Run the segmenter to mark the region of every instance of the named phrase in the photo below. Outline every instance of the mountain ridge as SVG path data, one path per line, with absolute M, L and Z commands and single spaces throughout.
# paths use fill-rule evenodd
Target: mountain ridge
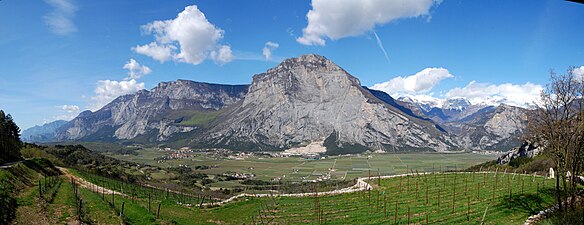
M 473 105 L 468 100 L 462 99 L 434 103 L 426 102 L 422 104 L 409 99 L 400 98 L 396 99 L 384 92 L 370 89 L 361 85 L 360 81 L 335 63 L 320 55 L 310 54 L 286 60 L 263 73 L 254 75 L 250 85 L 225 85 L 183 80 L 162 82 L 150 90 L 141 90 L 136 93 L 118 97 L 100 110 L 83 112 L 76 118 L 57 129 L 55 137 L 60 140 L 97 141 L 132 143 L 162 143 L 206 148 L 213 147 L 247 150 L 279 150 L 323 142 L 326 148 L 339 153 L 347 152 L 351 149 L 380 151 L 445 151 L 463 149 L 467 150 L 495 146 L 497 141 L 509 143 L 508 138 L 525 130 L 522 122 L 513 123 L 514 128 L 498 128 L 497 121 L 491 122 L 496 115 L 518 116 L 522 110 L 512 110 L 515 114 L 504 114 L 505 109 L 495 114 L 497 108 Z M 480 144 L 482 138 L 489 145 Z

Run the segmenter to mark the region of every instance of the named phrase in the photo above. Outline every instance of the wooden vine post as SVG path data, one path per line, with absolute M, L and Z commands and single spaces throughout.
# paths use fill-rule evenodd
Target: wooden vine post
M 394 216 L 394 224 L 397 224 L 397 220 L 398 208 L 398 199 L 400 198 L 396 199 L 395 209 Z
M 408 206 L 408 224 L 410 224 L 410 206 Z
M 438 208 L 440 208 L 440 197 L 441 199 L 440 195 L 441 191 L 439 189 L 438 191 L 438 203 L 437 201 L 438 205 L 437 203 Z
M 157 215 L 157 219 L 161 218 L 160 217 L 160 215 L 161 203 L 158 203 Z
M 426 196 L 425 194 L 426 200 L 426 207 L 428 204 L 428 184 L 426 184 L 426 194 L 425 192 Z
M 467 201 L 467 221 L 470 221 L 470 196 L 468 196 Z
M 384 208 L 383 206 L 384 210 L 384 217 L 387 217 L 387 199 L 385 194 L 384 196 Z
M 480 201 L 480 183 L 481 182 L 477 183 L 477 201 Z

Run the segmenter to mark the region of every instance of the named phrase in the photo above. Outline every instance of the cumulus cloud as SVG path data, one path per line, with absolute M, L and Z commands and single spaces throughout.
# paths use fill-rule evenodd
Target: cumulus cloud
M 79 106 L 75 105 L 64 105 L 60 108 L 64 111 L 69 112 L 67 113 L 78 112 L 80 110 Z
M 279 46 L 279 44 L 274 42 L 269 41 L 267 42 L 266 42 L 262 50 L 262 53 L 264 57 L 266 60 L 270 60 L 272 57 L 272 51 L 278 48 Z
M 584 66 L 579 66 L 581 67 L 574 68 L 572 72 L 575 79 L 580 81 L 584 81 Z
M 151 22 L 141 27 L 143 33 L 154 36 L 156 41 L 149 44 L 136 46 L 132 48 L 135 52 L 149 56 L 161 62 L 172 60 L 198 65 L 210 56 L 217 64 L 223 64 L 233 60 L 232 52 L 230 47 L 225 45 L 220 45 L 219 42 L 223 37 L 224 31 L 209 22 L 196 5 L 187 6 L 175 19 Z
M 136 52 L 137 53 L 148 56 L 162 63 L 171 60 L 173 57 L 173 53 L 176 49 L 177 48 L 173 45 L 159 45 L 155 42 L 151 42 L 150 44 L 133 47 L 132 50 Z
M 350 0 L 312 0 L 312 8 L 307 14 L 308 25 L 303 30 L 303 36 L 296 39 L 299 43 L 306 45 L 325 45 L 325 37 L 334 40 L 350 36 L 355 36 L 360 35 L 372 29 L 377 25 L 382 25 L 398 19 L 425 16 L 429 16 L 429 12 L 432 6 L 439 4 L 439 0 L 364 0 L 360 1 Z
M 460 97 L 468 99 L 472 104 L 494 104 L 494 105 L 502 103 L 521 107 L 525 107 L 530 104 L 538 102 L 540 98 L 540 94 L 543 89 L 541 85 L 530 83 L 528 82 L 524 84 L 516 84 L 506 83 L 497 85 L 485 83 L 479 83 L 475 81 L 471 81 L 466 87 L 452 89 L 446 93 L 446 98 Z
M 52 120 L 49 121 L 57 120 L 66 120 L 68 121 L 74 118 L 78 115 L 80 111 L 80 107 L 76 105 L 61 105 L 63 106 L 58 106 L 59 110 L 59 115 L 53 116 L 53 120 Z M 50 122 L 48 121 L 50 120 L 46 120 L 45 123 Z
M 152 71 L 149 67 L 142 65 L 135 60 L 136 59 L 131 58 L 129 62 L 126 63 L 122 68 L 128 70 L 128 76 L 127 80 L 132 79 L 138 79 L 145 75 L 150 74 Z
M 100 80 L 97 82 L 97 86 L 94 91 L 95 96 L 91 97 L 92 102 L 90 105 L 90 110 L 95 111 L 101 108 L 116 98 L 123 95 L 134 93 L 145 88 L 144 83 L 139 83 L 134 79 L 129 80 L 121 81 L 104 80 Z
M 426 93 L 430 91 L 443 80 L 445 79 L 454 77 L 447 69 L 443 68 L 427 68 L 413 75 L 405 77 L 396 77 L 386 82 L 376 84 L 371 87 L 373 89 L 380 90 L 390 94 L 411 94 Z
M 216 64 L 223 65 L 233 60 L 233 55 L 230 46 L 224 45 L 219 48 L 219 49 L 215 51 L 215 50 L 210 53 L 210 56 L 211 58 Z
M 75 25 L 72 20 L 75 14 L 78 9 L 72 0 L 45 0 L 46 3 L 50 5 L 53 9 L 51 12 L 42 17 L 43 19 L 49 27 L 50 31 L 58 35 L 68 35 L 77 31 L 77 27 Z

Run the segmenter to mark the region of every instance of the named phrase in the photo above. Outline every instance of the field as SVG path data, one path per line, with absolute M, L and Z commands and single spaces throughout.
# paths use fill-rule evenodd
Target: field
M 288 181 L 315 180 L 330 173 L 330 179 L 337 180 L 350 180 L 359 177 L 367 176 L 369 170 L 380 171 L 381 175 L 391 175 L 407 173 L 411 171 L 427 172 L 462 169 L 490 160 L 494 160 L 496 156 L 467 153 L 448 154 L 438 153 L 413 153 L 377 154 L 329 157 L 321 160 L 308 160 L 298 157 L 289 157 L 267 158 L 252 157 L 239 160 L 215 157 L 194 153 L 192 158 L 184 159 L 166 160 L 158 164 L 156 158 L 164 156 L 166 152 L 153 149 L 137 150 L 138 155 L 105 154 L 118 159 L 156 166 L 163 168 L 187 165 L 191 168 L 204 165 L 217 167 L 199 171 L 208 174 L 221 174 L 227 172 L 249 173 L 257 175 L 255 179 L 270 180 L 277 178 Z
M 53 176 L 46 177 L 30 172 L 29 187 L 25 188 L 18 197 L 19 207 L 17 214 L 17 221 L 25 223 L 32 219 L 49 223 L 68 223 L 80 219 L 86 223 L 115 224 L 125 223 L 134 224 L 262 224 L 270 223 L 281 224 L 383 224 L 479 224 L 483 221 L 487 224 L 521 224 L 529 216 L 554 204 L 553 192 L 554 180 L 531 174 L 512 174 L 505 171 L 491 172 L 443 172 L 379 178 L 376 170 L 371 171 L 371 177 L 368 183 L 372 185 L 372 190 L 333 195 L 322 195 L 322 187 L 317 183 L 312 184 L 312 193 L 302 197 L 242 197 L 220 206 L 209 206 L 210 203 L 220 201 L 200 195 L 183 195 L 162 190 L 100 177 L 70 169 L 71 173 L 92 182 L 125 194 L 125 198 L 119 194 L 103 193 L 95 185 L 89 185 L 87 190 L 77 183 L 73 184 L 69 178 Z
M 148 199 L 143 197 L 133 198 L 122 198 L 115 195 L 115 210 L 120 212 L 122 201 L 126 206 L 125 221 L 143 224 L 175 223 L 182 224 L 243 224 L 273 223 L 286 224 L 308 223 L 313 224 L 380 224 L 384 223 L 397 224 L 480 224 L 484 217 L 485 224 L 521 224 L 528 216 L 553 205 L 552 189 L 554 182 L 539 176 L 512 174 L 499 171 L 498 173 L 440 173 L 411 176 L 400 176 L 388 179 L 378 179 L 373 176 L 370 182 L 373 186 L 372 190 L 346 194 L 326 196 L 314 194 L 308 197 L 269 197 L 261 198 L 247 197 L 223 206 L 208 208 L 199 208 L 196 204 L 184 205 L 193 199 L 182 200 L 174 198 L 158 198 L 151 203 L 152 207 L 148 211 Z M 101 201 L 110 202 L 109 197 L 105 196 Z M 152 189 L 145 189 L 141 192 L 147 192 Z M 160 211 L 156 208 L 160 204 Z

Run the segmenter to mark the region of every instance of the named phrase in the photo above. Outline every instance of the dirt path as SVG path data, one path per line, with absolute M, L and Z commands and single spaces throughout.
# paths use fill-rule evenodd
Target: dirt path
M 239 198 L 246 197 L 302 197 L 313 196 L 317 194 L 316 192 L 310 192 L 306 193 L 280 194 L 277 193 L 269 194 L 251 194 L 245 193 L 234 196 L 227 199 L 215 202 L 207 203 L 203 203 L 202 206 L 219 206 L 227 204 Z M 357 178 L 357 182 L 353 186 L 336 190 L 329 191 L 323 192 L 318 192 L 318 195 L 336 195 L 356 192 L 373 189 L 373 187 L 366 180 L 370 179 L 368 177 Z M 121 195 L 125 197 L 129 197 L 128 196 L 119 192 L 108 189 L 94 184 L 72 174 L 65 168 L 58 167 L 64 174 L 66 176 L 72 178 L 79 183 L 81 187 L 88 189 L 97 189 L 99 193 Z M 421 175 L 432 174 L 427 172 L 425 173 L 411 173 L 395 175 L 389 175 L 377 177 L 370 177 L 374 180 L 379 178 L 384 179 L 407 176 L 414 175 Z M 530 217 L 526 223 L 527 224 L 532 224 L 527 222 L 535 219 Z M 490 172 L 477 172 L 480 173 L 492 173 Z M 461 173 L 472 173 L 470 172 L 458 172 Z M 534 215 L 535 217 L 539 217 L 543 215 L 538 216 Z
M 64 175 L 70 179 L 72 178 L 83 188 L 96 191 L 100 194 L 112 194 L 119 195 L 124 197 L 128 197 L 127 195 L 119 192 L 102 187 L 85 180 L 83 178 L 76 176 L 69 171 L 68 169 L 60 167 L 57 167 Z

